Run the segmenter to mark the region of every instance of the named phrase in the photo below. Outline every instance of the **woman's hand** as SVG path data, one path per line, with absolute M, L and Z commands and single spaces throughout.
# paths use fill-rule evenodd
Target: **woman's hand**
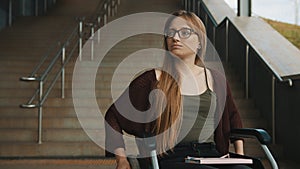
M 117 158 L 117 164 L 116 169 L 131 169 L 130 165 L 126 157 L 121 157 Z
M 114 152 L 116 156 L 116 160 L 117 164 L 116 169 L 131 169 L 129 162 L 128 162 L 124 148 L 117 148 Z

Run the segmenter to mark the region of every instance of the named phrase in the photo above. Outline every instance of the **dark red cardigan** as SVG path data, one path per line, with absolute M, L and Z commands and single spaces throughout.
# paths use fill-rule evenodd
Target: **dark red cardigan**
M 234 103 L 229 86 L 228 85 L 224 76 L 217 72 L 211 70 L 214 81 L 214 91 L 217 95 L 217 106 L 216 113 L 222 115 L 219 123 L 217 128 L 216 128 L 214 137 L 216 145 L 218 151 L 223 154 L 228 153 L 229 149 L 230 135 L 230 130 L 234 128 L 241 128 L 242 124 L 239 113 Z M 106 123 L 105 127 L 106 133 L 106 150 L 111 151 L 121 147 L 125 148 L 124 141 L 121 134 L 116 134 L 116 132 L 121 133 L 125 132 L 133 135 L 138 136 L 145 131 L 149 130 L 149 125 L 151 129 L 155 123 L 153 121 L 149 123 L 139 123 L 131 121 L 123 117 L 117 110 L 114 103 L 112 104 L 106 113 L 105 117 Z M 127 90 L 129 90 L 129 96 L 132 104 L 137 110 L 141 111 L 145 111 L 149 109 L 150 105 L 149 98 L 149 94 L 154 88 L 157 81 L 154 69 L 145 72 L 132 81 Z M 116 102 L 123 103 L 126 98 L 123 93 Z M 126 107 L 126 103 L 122 105 Z M 109 124 L 112 127 L 108 127 Z

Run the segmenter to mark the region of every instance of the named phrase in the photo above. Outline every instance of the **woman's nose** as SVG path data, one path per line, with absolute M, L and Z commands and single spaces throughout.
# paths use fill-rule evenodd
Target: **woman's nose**
M 178 32 L 176 32 L 173 38 L 173 40 L 177 41 L 181 40 L 180 39 Z

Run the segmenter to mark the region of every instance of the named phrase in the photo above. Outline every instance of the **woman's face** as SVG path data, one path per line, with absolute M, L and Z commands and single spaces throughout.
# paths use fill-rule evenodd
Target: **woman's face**
M 171 53 L 184 60 L 187 59 L 195 59 L 197 50 L 199 47 L 199 38 L 197 34 L 198 33 L 193 32 L 193 29 L 188 25 L 186 20 L 180 17 L 176 17 L 171 23 L 169 28 L 166 32 L 166 34 L 171 36 L 167 36 L 167 48 Z

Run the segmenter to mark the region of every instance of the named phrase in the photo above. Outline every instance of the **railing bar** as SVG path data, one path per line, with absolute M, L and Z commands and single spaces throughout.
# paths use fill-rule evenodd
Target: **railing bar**
M 69 45 L 72 39 L 75 38 L 76 40 L 76 33 L 78 29 L 77 25 L 72 32 L 68 37 L 64 35 L 63 39 L 67 39 L 63 45 L 55 55 L 50 62 L 47 67 L 39 78 L 34 78 L 33 81 L 39 81 L 39 88 L 35 90 L 34 94 L 27 103 L 28 107 L 38 107 L 38 144 L 42 144 L 42 121 L 43 105 L 56 83 L 61 74 L 62 80 L 62 90 L 64 90 L 64 73 L 66 65 L 70 60 L 75 51 L 79 46 L 80 39 L 82 38 L 81 33 L 79 36 L 76 42 L 72 45 L 71 50 L 65 59 L 65 61 L 63 61 L 64 56 L 60 55 L 65 54 L 65 47 Z M 102 13 L 104 20 L 104 24 L 106 24 L 108 18 L 111 12 L 110 13 L 111 8 L 106 5 L 112 1 L 106 0 L 98 4 L 93 16 L 100 10 L 97 8 L 101 8 L 101 12 L 105 8 Z M 44 84 L 49 74 L 53 69 L 56 63 L 60 57 L 62 57 L 61 67 L 56 73 L 55 77 L 50 80 L 50 84 L 46 91 L 44 88 Z M 34 69 L 29 77 L 35 77 L 37 72 L 41 69 L 41 67 L 46 61 L 52 52 L 55 48 L 55 45 L 53 45 L 42 58 Z M 31 105 L 35 99 L 36 100 L 37 95 L 39 96 L 38 100 L 38 104 Z M 100 28 L 100 24 L 99 15 L 97 15 L 97 21 Z M 81 52 L 79 52 L 79 57 L 81 57 Z M 67 34 L 67 28 L 64 32 Z M 82 27 L 82 20 L 81 25 Z M 81 49 L 78 50 L 81 51 Z
M 228 49 L 229 45 L 228 42 L 229 44 L 229 21 L 227 17 L 226 19 L 226 28 L 225 32 L 226 30 L 225 37 L 226 35 L 225 39 L 226 37 L 225 42 L 226 40 L 225 45 L 226 50 L 225 48 L 226 51 L 225 52 L 226 63 L 228 63 L 229 59 L 229 47 Z
M 38 93 L 39 93 L 39 89 L 38 87 L 35 91 L 35 92 L 29 100 L 25 105 L 31 105 L 35 99 Z M 21 107 L 23 108 L 22 104 Z
M 42 107 L 41 103 L 43 96 L 43 81 L 40 81 L 39 84 L 39 100 L 38 115 L 38 144 L 41 144 L 42 142 Z
M 289 79 L 285 80 L 283 79 L 276 71 L 271 68 L 269 64 L 267 64 L 267 61 L 263 58 L 261 54 L 258 53 L 259 58 L 263 61 L 264 65 L 271 71 L 272 75 L 273 75 L 281 82 L 289 81 L 287 80 Z M 226 18 L 230 23 L 232 25 L 237 29 L 234 25 L 230 19 L 231 18 Z M 251 47 L 249 44 L 249 48 Z
M 62 50 L 61 65 L 62 63 L 61 74 L 61 97 L 64 98 L 65 98 L 65 89 L 64 91 L 65 87 L 65 67 L 63 66 L 65 62 L 65 47 L 63 47 Z
M 75 43 L 75 44 L 72 49 L 69 53 L 67 59 L 66 60 L 66 64 L 68 61 L 72 56 L 75 50 L 78 46 L 79 44 L 78 45 L 79 40 L 78 39 Z
M 40 68 L 44 63 L 49 56 L 50 56 L 50 51 L 51 53 L 52 49 L 53 51 L 56 45 L 54 45 L 50 48 L 48 49 L 50 50 L 48 50 L 46 55 L 42 58 L 38 65 L 36 65 L 36 66 L 30 75 L 31 77 L 35 76 L 35 75 Z
M 38 108 L 38 144 L 42 144 L 42 108 L 40 105 Z
M 56 61 L 57 61 L 61 54 L 61 50 L 59 50 L 56 55 L 51 62 L 47 68 L 41 76 L 40 80 L 44 80 L 45 78 L 52 69 L 53 68 Z
M 51 50 L 52 52 L 57 45 L 53 45 L 47 52 L 47 54 L 43 57 L 39 63 L 35 68 L 31 74 L 30 76 L 34 76 L 40 68 L 44 63 L 46 59 L 50 56 Z M 72 35 L 73 37 L 76 32 L 77 28 L 74 28 L 73 32 L 71 34 L 66 41 L 67 42 L 71 39 Z
M 82 30 L 83 28 L 83 24 L 81 20 L 79 23 L 78 30 L 79 28 L 79 42 L 77 43 L 79 43 L 78 47 L 79 53 L 79 59 L 81 62 L 82 52 L 82 37 L 83 39 L 82 34 L 83 34 Z
M 73 36 L 75 37 L 76 34 L 78 29 L 77 30 L 77 26 L 76 26 L 71 34 L 66 41 L 66 43 L 70 41 Z
M 249 97 L 249 44 L 246 45 L 245 63 L 245 96 L 247 100 Z
M 12 26 L 12 11 L 13 13 L 12 8 L 13 10 L 12 5 L 12 0 L 9 0 L 8 14 L 9 15 L 8 18 L 8 25 L 11 26 Z
M 48 57 L 50 52 L 49 51 L 51 51 L 52 50 L 54 46 L 52 46 L 52 48 L 48 51 L 48 56 L 47 54 L 45 58 L 44 56 L 43 58 L 38 66 L 37 65 L 35 69 L 32 73 L 31 76 L 32 76 L 37 72 L 39 68 L 47 58 Z M 35 92 L 28 102 L 26 103 L 27 105 L 32 104 L 40 90 L 38 87 L 35 91 Z M 71 35 L 73 36 L 76 32 L 77 28 L 75 28 L 72 33 Z M 76 45 L 75 44 L 72 50 L 72 54 L 73 52 L 74 54 L 75 48 L 78 46 Z M 67 63 L 70 57 L 68 57 L 68 59 L 66 60 L 66 64 Z M 45 76 L 40 79 L 45 80 Z M 68 40 L 72 39 L 71 38 L 71 36 L 70 36 Z M 60 53 L 62 51 L 59 51 L 59 55 Z M 56 62 L 55 60 L 54 64 Z M 48 68 L 50 67 L 49 65 Z
M 62 71 L 62 68 L 56 75 L 54 79 L 51 83 L 44 95 L 40 103 L 40 106 L 44 106 L 43 105 L 48 96 L 52 90 L 52 89 L 54 86 L 56 82 L 60 76 L 60 75 Z
M 40 106 L 42 106 L 46 100 L 48 96 L 52 90 L 55 84 L 59 77 L 62 72 L 63 69 L 62 68 L 64 68 L 69 61 L 77 46 L 75 45 L 72 49 L 70 53 L 66 59 L 64 64 L 63 64 L 60 70 L 61 71 L 58 71 L 54 79 L 51 83 L 44 95 L 44 96 L 41 101 L 40 104 Z
M 276 112 L 275 103 L 275 78 L 276 77 L 272 76 L 271 89 L 271 94 L 272 92 L 271 99 L 271 104 L 272 108 L 271 106 L 272 120 L 272 134 L 273 139 L 272 141 L 274 145 L 276 142 L 276 125 L 275 120 L 276 122 L 276 118 L 275 115 L 276 117 L 275 110 Z
M 38 94 L 40 89 L 38 88 L 37 88 L 34 94 L 28 102 L 27 104 L 32 104 L 32 103 L 35 99 L 37 95 Z

